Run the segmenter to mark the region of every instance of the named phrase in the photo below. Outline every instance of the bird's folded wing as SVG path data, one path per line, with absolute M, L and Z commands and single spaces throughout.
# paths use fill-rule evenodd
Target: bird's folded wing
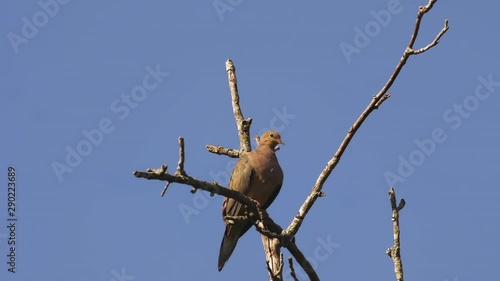
M 239 160 L 236 164 L 231 175 L 229 183 L 229 189 L 235 190 L 240 192 L 246 195 L 248 192 L 252 182 L 253 176 L 253 169 L 249 161 L 248 154 L 244 154 L 246 155 L 241 156 Z M 223 208 L 222 213 L 223 217 L 228 216 L 239 216 L 244 214 L 244 205 L 233 199 L 226 197 L 223 204 Z M 230 235 L 232 226 L 228 225 L 229 226 L 226 230 L 226 235 Z

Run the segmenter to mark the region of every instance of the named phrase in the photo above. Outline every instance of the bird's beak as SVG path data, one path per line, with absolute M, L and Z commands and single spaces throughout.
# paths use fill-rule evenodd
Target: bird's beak
M 285 145 L 285 141 L 284 143 L 280 138 L 278 143 L 284 145 Z

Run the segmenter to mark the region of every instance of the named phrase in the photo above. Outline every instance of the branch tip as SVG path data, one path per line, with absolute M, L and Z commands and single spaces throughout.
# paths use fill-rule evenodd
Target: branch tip
M 399 204 L 397 208 L 398 211 L 401 211 L 404 207 L 406 203 L 404 199 L 401 199 Z
M 212 153 L 220 155 L 226 155 L 232 158 L 237 158 L 240 156 L 240 152 L 239 150 L 228 148 L 230 149 L 221 146 L 207 145 L 206 146 L 207 150 Z
M 289 257 L 288 259 L 290 270 L 290 274 L 294 281 L 299 281 L 299 279 L 297 278 L 293 264 L 293 260 L 292 257 Z
M 184 147 L 184 138 L 180 137 L 178 138 L 179 146 L 179 159 L 177 168 L 176 173 L 186 176 L 186 173 L 184 169 L 185 156 Z
M 226 71 L 230 71 L 230 70 L 234 71 L 235 69 L 234 65 L 231 59 L 228 59 L 226 62 Z
M 237 84 L 236 70 L 232 60 L 228 59 L 226 62 L 226 69 L 228 76 L 228 81 L 231 95 L 233 111 L 234 116 L 236 121 L 240 143 L 240 151 L 247 152 L 251 151 L 251 146 L 249 134 L 250 124 L 251 126 L 252 119 L 250 118 L 244 119 L 239 102 L 240 100 Z
M 171 183 L 167 181 L 167 182 L 163 189 L 161 193 L 161 197 L 165 197 L 164 196 L 170 184 Z
M 288 245 L 285 246 L 289 251 L 295 259 L 298 264 L 300 265 L 311 281 L 320 281 L 319 277 L 310 263 L 300 250 L 295 243 L 295 241 L 291 241 Z
M 396 277 L 396 281 L 403 281 L 403 266 L 401 258 L 400 249 L 400 236 L 399 215 L 399 211 L 403 208 L 405 204 L 405 200 L 401 199 L 399 204 L 400 205 L 396 206 L 396 196 L 395 191 L 393 187 L 391 187 L 388 193 L 392 211 L 393 233 L 394 241 L 392 246 L 386 250 L 386 254 L 393 260 L 394 266 L 394 270 Z

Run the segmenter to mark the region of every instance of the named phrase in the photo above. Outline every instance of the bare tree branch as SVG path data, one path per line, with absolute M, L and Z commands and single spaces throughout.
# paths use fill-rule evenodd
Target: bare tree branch
M 206 146 L 207 150 L 212 153 L 220 155 L 226 155 L 232 158 L 239 158 L 240 154 L 240 150 L 230 149 L 221 146 L 207 145 Z
M 239 103 L 239 97 L 237 85 L 236 70 L 232 60 L 228 59 L 226 62 L 226 70 L 228 74 L 229 87 L 231 92 L 233 112 L 235 117 L 238 129 L 238 133 L 240 142 L 240 147 L 241 151 L 246 152 L 251 151 L 250 134 L 249 132 L 252 121 L 252 118 L 244 119 Z
M 386 94 L 387 92 L 394 82 L 410 56 L 421 53 L 423 53 L 411 50 L 417 37 L 423 15 L 429 11 L 437 0 L 429 0 L 427 5 L 419 8 L 415 27 L 408 46 L 405 50 L 399 62 L 388 80 L 382 88 L 373 98 L 366 108 L 350 128 L 333 157 L 329 160 L 326 166 L 320 174 L 313 187 L 311 192 L 288 227 L 284 232 L 284 234 L 293 237 L 299 229 L 305 217 L 319 196 L 325 182 L 340 160 L 347 147 L 357 131 L 373 110 L 377 109 L 380 104 L 390 96 Z M 436 45 L 438 40 L 448 29 L 448 25 L 446 20 L 445 26 L 435 39 L 436 44 L 426 47 L 428 49 Z
M 216 182 L 209 182 L 201 180 L 196 179 L 188 175 L 174 174 L 169 174 L 162 168 L 167 166 L 163 165 L 161 169 L 149 169 L 145 172 L 140 171 L 136 171 L 133 173 L 135 177 L 140 178 L 144 178 L 150 180 L 155 180 L 166 181 L 170 183 L 177 183 L 191 186 L 196 189 L 206 190 L 212 194 L 216 194 L 227 197 L 231 198 L 245 205 L 249 208 L 249 211 L 257 216 L 259 212 L 258 213 L 258 208 L 253 200 L 250 198 L 237 191 L 229 189 L 220 185 Z
M 428 4 L 425 6 L 420 6 L 417 15 L 416 22 L 414 26 L 414 30 L 408 44 L 408 48 L 413 49 L 414 44 L 418 36 L 419 31 L 422 18 L 427 12 L 431 10 L 434 5 L 437 1 L 438 0 L 429 0 Z M 446 30 L 448 29 L 447 26 L 447 19 L 445 22 Z
M 167 182 L 164 187 L 161 193 L 161 195 L 163 198 L 170 184 L 170 182 Z
M 294 281 L 299 281 L 299 279 L 297 278 L 293 264 L 293 259 L 290 257 L 288 258 L 290 270 L 290 274 Z
M 394 188 L 391 188 L 389 192 L 389 198 L 391 203 L 392 213 L 393 230 L 394 238 L 394 242 L 393 246 L 387 249 L 386 252 L 392 259 L 394 264 L 394 268 L 397 281 L 404 281 L 403 274 L 403 268 L 400 251 L 400 236 L 399 217 L 399 213 L 405 205 L 404 199 L 401 200 L 398 206 L 396 203 L 396 196 Z
M 299 265 L 303 268 L 305 272 L 308 276 L 311 281 L 320 281 L 319 277 L 312 266 L 307 259 L 303 254 L 298 248 L 294 241 L 292 241 L 287 245 L 285 246 L 289 251 L 295 259 Z
M 181 137 L 180 136 L 178 140 L 179 142 L 179 158 L 176 174 L 185 175 L 186 175 L 186 173 L 184 169 L 185 156 L 184 149 L 184 139 Z
M 448 20 L 446 18 L 443 29 L 439 32 L 433 41 L 426 46 L 417 50 L 411 49 L 409 50 L 413 55 L 420 54 L 428 50 L 438 44 L 440 39 L 445 33 L 448 29 L 449 28 L 448 24 Z

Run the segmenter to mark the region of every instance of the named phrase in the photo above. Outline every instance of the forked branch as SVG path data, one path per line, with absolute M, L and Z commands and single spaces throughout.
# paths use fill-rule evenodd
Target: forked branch
M 418 35 L 422 18 L 433 6 L 437 0 L 429 0 L 428 4 L 419 8 L 415 25 L 410 41 L 401 58 L 390 77 L 378 93 L 374 95 L 372 100 L 354 123 L 349 129 L 347 133 L 339 147 L 320 174 L 313 187 L 311 192 L 288 227 L 283 234 L 293 237 L 298 231 L 305 217 L 321 193 L 324 184 L 327 179 L 339 162 L 347 147 L 357 131 L 370 114 L 382 104 L 390 96 L 387 92 L 393 84 L 405 64 L 411 55 L 416 55 L 424 52 L 430 49 L 436 45 L 440 39 L 448 29 L 448 22 L 446 19 L 444 28 L 438 34 L 435 40 L 421 50 L 413 51 L 413 46 Z
M 389 197 L 391 205 L 392 211 L 393 232 L 394 238 L 394 243 L 391 247 L 386 250 L 386 254 L 392 258 L 394 264 L 394 268 L 397 281 L 404 281 L 403 272 L 403 267 L 401 258 L 400 247 L 400 237 L 399 216 L 399 212 L 404 208 L 405 204 L 405 200 L 403 198 L 397 206 L 396 201 L 396 195 L 394 189 L 395 188 L 391 188 L 389 192 Z

